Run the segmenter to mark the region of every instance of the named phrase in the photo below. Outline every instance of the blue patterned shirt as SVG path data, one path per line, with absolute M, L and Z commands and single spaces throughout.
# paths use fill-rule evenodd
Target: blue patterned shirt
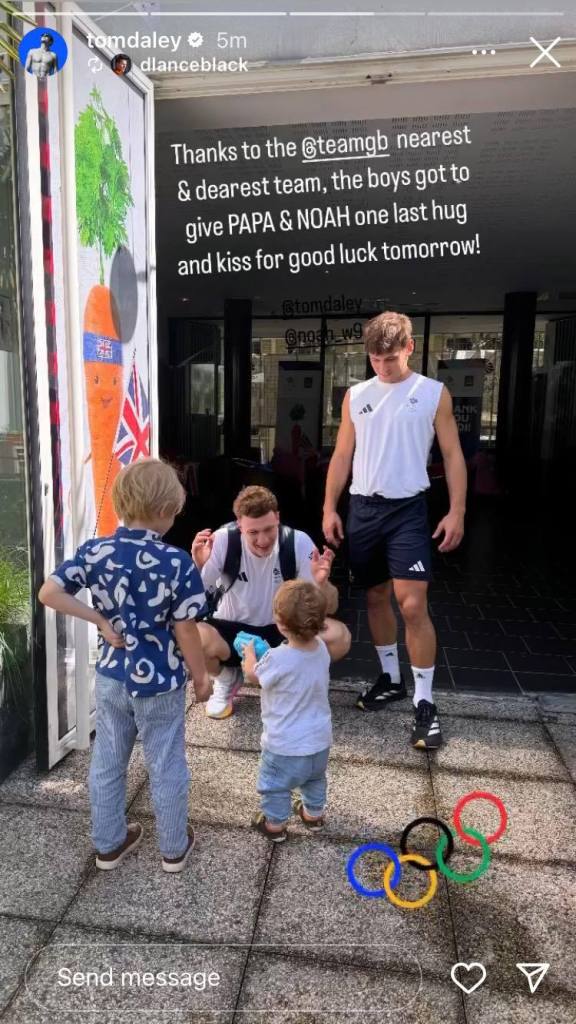
M 119 527 L 112 537 L 91 539 L 79 547 L 74 557 L 60 565 L 51 576 L 68 594 L 75 595 L 82 588 L 90 589 L 93 605 L 125 639 L 125 648 L 114 648 L 100 634 L 97 672 L 125 683 L 132 696 L 149 696 L 178 689 L 186 682 L 187 672 L 183 657 L 176 643 L 172 628 L 172 622 L 194 619 L 204 610 L 205 595 L 200 575 L 187 552 L 163 542 L 160 535 L 150 530 Z

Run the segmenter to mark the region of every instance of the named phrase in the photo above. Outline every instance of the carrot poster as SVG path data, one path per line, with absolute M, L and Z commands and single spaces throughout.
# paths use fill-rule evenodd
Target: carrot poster
M 105 282 L 105 257 L 111 257 L 128 238 L 125 223 L 128 210 L 133 204 L 128 166 L 123 158 L 121 140 L 117 124 L 104 107 L 100 91 L 94 86 L 90 93 L 90 102 L 80 114 L 75 127 L 76 197 L 79 238 L 82 246 L 97 249 L 99 278 L 90 289 L 84 309 L 83 338 L 86 402 L 90 450 L 88 458 L 91 462 L 96 513 L 96 533 L 101 536 L 114 532 L 117 522 L 111 499 L 111 489 L 120 466 L 114 450 L 123 401 L 124 388 L 123 367 L 123 340 L 114 295 Z

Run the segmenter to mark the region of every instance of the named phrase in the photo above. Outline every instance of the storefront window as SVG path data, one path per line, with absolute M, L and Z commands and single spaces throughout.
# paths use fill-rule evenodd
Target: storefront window
M 447 360 L 483 360 L 483 378 L 480 441 L 483 446 L 491 447 L 495 443 L 496 433 L 502 342 L 502 316 L 474 316 L 457 315 L 432 318 L 427 372 L 430 377 L 437 378 L 439 362 Z
M 6 776 L 32 745 L 32 703 L 30 649 L 30 625 L 31 619 L 29 554 L 28 541 L 26 472 L 20 340 L 18 310 L 17 262 L 15 238 L 14 139 L 10 89 L 0 92 L 0 780 Z

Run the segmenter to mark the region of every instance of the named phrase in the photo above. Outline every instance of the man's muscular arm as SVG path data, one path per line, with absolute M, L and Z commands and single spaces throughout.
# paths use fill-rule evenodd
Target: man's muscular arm
M 442 391 L 434 423 L 437 436 L 443 459 L 450 500 L 450 508 L 448 513 L 439 523 L 433 536 L 434 540 L 444 532 L 444 538 L 439 546 L 439 552 L 447 552 L 455 549 L 461 542 L 464 532 L 464 519 L 466 507 L 467 474 L 466 465 L 460 443 L 457 424 L 453 413 L 452 398 L 445 386 Z
M 338 546 L 344 536 L 344 532 L 342 522 L 336 511 L 338 502 L 350 475 L 355 445 L 355 431 L 350 412 L 350 391 L 345 396 L 342 406 L 342 418 L 337 438 L 335 449 L 329 464 L 326 482 L 322 529 L 327 542 Z

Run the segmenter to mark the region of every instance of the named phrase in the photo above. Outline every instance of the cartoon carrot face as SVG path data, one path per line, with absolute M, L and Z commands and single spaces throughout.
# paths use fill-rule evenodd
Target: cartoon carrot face
M 118 337 L 112 305 L 112 295 L 108 288 L 98 285 L 91 288 L 85 308 L 83 341 L 86 393 L 95 501 L 98 518 L 97 536 L 107 536 L 114 532 L 118 524 L 111 498 L 112 485 L 121 467 L 114 453 L 114 446 L 123 402 L 123 374 L 122 345 Z

